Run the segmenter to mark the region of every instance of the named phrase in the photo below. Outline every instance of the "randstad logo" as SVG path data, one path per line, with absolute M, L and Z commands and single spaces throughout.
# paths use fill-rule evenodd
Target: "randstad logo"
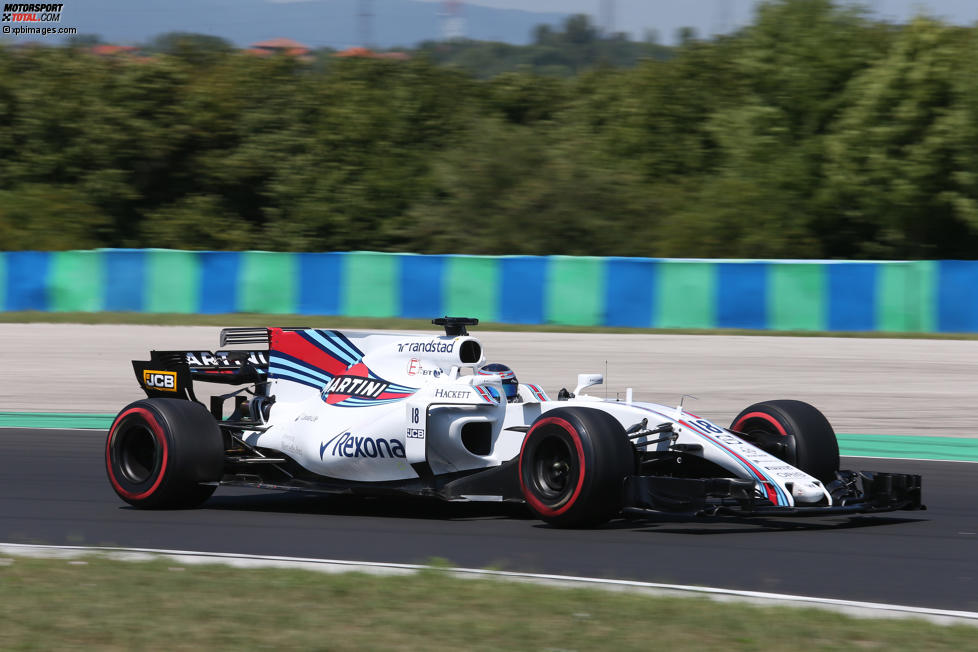
M 394 438 L 388 439 L 363 436 L 353 436 L 348 432 L 344 432 L 321 444 L 320 455 L 323 461 L 328 448 L 332 457 L 357 458 L 405 458 L 405 450 L 402 442 Z

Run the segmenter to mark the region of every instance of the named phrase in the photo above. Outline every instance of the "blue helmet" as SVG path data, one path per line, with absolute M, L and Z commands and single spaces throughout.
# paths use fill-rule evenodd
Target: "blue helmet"
M 499 375 L 502 379 L 502 385 L 508 401 L 512 402 L 518 398 L 518 387 L 519 383 L 514 373 L 508 366 L 498 363 L 491 363 L 485 365 L 478 370 L 478 375 Z

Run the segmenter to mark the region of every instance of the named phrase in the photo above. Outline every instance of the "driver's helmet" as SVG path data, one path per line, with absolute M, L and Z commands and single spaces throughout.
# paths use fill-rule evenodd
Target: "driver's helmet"
M 485 365 L 478 370 L 478 375 L 499 375 L 502 379 L 503 388 L 508 402 L 513 402 L 518 400 L 518 386 L 519 384 L 514 372 L 506 365 L 498 363 L 491 363 Z

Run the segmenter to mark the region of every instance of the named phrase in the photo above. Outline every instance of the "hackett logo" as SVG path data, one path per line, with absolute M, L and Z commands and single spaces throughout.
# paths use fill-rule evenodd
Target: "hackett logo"
M 467 390 L 455 390 L 435 389 L 434 395 L 439 398 L 454 399 L 466 399 L 471 393 Z

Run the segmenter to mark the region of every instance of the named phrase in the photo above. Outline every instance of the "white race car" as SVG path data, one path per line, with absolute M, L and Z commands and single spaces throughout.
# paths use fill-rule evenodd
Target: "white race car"
M 839 514 L 921 509 L 921 478 L 917 475 L 840 471 L 837 440 L 826 418 L 810 404 L 792 400 L 767 401 L 745 408 L 727 429 L 678 407 L 633 401 L 631 389 L 621 401 L 588 396 L 584 390 L 603 381 L 599 374 L 579 374 L 573 393 L 562 389 L 554 401 L 539 385 L 518 382 L 507 366 L 487 365 L 482 344 L 466 330 L 478 320 L 446 317 L 432 321 L 445 328 L 445 336 L 294 328 L 228 328 L 221 331 L 221 346 L 262 344 L 268 348 L 218 351 L 153 351 L 149 361 L 133 361 L 137 379 L 149 398 L 125 406 L 108 432 L 105 460 L 109 481 L 122 500 L 143 508 L 188 508 L 201 504 L 221 485 L 334 493 L 409 494 L 458 501 L 522 501 L 540 518 L 557 526 L 592 526 L 624 514 L 672 513 L 770 515 Z M 194 397 L 194 380 L 246 386 L 210 400 L 209 410 Z

